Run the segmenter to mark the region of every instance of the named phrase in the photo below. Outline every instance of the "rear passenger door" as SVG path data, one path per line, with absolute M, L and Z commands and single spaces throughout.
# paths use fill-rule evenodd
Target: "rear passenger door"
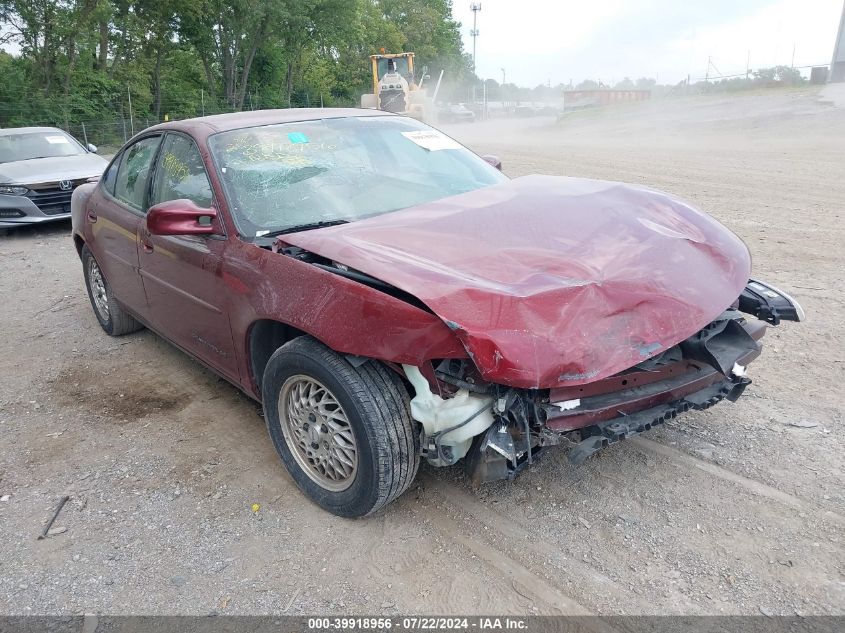
M 224 235 L 183 236 L 150 234 L 145 223 L 141 228 L 139 256 L 141 273 L 153 326 L 177 344 L 231 379 L 239 380 L 238 370 L 228 315 L 229 295 L 231 291 L 223 282 L 223 253 L 228 243 Z M 171 200 L 186 199 L 205 209 L 214 205 L 210 182 L 200 153 L 192 138 L 180 133 L 168 132 L 163 142 L 152 178 L 148 207 Z

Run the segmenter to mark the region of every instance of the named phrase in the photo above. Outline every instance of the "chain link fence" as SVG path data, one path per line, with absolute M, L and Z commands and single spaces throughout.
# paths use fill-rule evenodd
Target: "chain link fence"
M 64 130 L 85 144 L 91 143 L 97 147 L 99 152 L 106 154 L 113 153 L 135 134 L 161 122 L 239 111 L 225 104 L 219 104 L 201 92 L 188 95 L 177 95 L 169 94 L 163 97 L 159 115 L 141 113 L 130 108 L 126 99 L 122 101 L 115 99 L 114 117 L 91 118 L 91 114 L 85 114 L 70 108 L 52 116 L 34 115 L 21 111 L 8 112 L 0 104 L 0 127 L 18 127 L 37 126 L 56 127 Z M 258 110 L 282 107 L 300 108 L 315 107 L 329 107 L 328 99 L 319 94 L 313 95 L 306 92 L 294 92 L 287 103 L 280 105 L 278 99 L 273 103 L 259 99 L 256 93 L 247 94 L 245 106 L 241 111 Z M 330 102 L 331 107 L 354 107 L 359 105 L 352 100 L 333 97 Z

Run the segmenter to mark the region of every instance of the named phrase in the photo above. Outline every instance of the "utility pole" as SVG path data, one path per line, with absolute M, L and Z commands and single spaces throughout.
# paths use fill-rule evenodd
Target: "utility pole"
M 504 89 L 506 77 L 505 72 L 505 68 L 501 68 L 502 76 L 502 84 L 500 90 L 500 98 L 502 102 L 503 107 L 504 106 L 506 101 L 505 98 L 505 89 Z
M 745 78 L 747 80 L 749 79 L 750 69 L 750 50 L 748 50 L 747 57 L 746 69 Z
M 134 122 L 132 109 L 131 92 L 129 85 L 127 85 L 128 103 L 130 119 L 130 126 L 132 137 L 135 134 L 134 129 Z
M 481 3 L 472 2 L 470 8 L 473 13 L 473 27 L 470 33 L 473 39 L 473 72 L 475 73 L 477 68 L 476 61 L 476 40 L 479 34 L 479 30 L 477 28 L 477 16 L 481 9 Z
M 477 28 L 477 16 L 481 9 L 481 2 L 472 2 L 470 8 L 473 13 L 473 27 L 470 33 L 473 39 L 473 55 L 472 59 L 473 63 L 473 75 L 472 102 L 474 106 L 476 102 L 477 63 L 476 65 L 476 41 L 480 31 Z

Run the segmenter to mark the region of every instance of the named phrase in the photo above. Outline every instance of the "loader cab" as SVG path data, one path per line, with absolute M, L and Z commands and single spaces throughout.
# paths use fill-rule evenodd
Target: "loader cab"
M 415 86 L 414 69 L 414 53 L 411 52 L 407 53 L 373 55 L 370 57 L 372 65 L 373 89 L 374 93 L 378 94 L 378 87 L 379 83 L 391 70 L 397 73 L 407 82 L 409 86 Z
M 413 51 L 395 54 L 387 54 L 370 55 L 372 73 L 372 92 L 361 95 L 361 107 L 387 111 L 412 117 L 427 123 L 435 123 L 437 114 L 433 99 L 429 98 L 416 80 Z M 426 70 L 424 66 L 423 71 L 424 77 Z

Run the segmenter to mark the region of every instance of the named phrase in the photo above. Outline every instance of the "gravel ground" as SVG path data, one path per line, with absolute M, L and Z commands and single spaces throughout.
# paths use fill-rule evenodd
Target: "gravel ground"
M 569 116 L 560 124 L 543 118 L 443 127 L 478 152 L 499 154 L 510 176 L 539 172 L 645 183 L 684 197 L 719 218 L 745 240 L 754 255 L 754 273 L 800 298 L 809 320 L 769 330 L 763 356 L 750 367 L 754 383 L 739 402 L 684 416 L 646 437 L 614 446 L 577 468 L 567 462 L 564 450 L 550 453 L 514 482 L 473 489 L 458 469 L 437 470 L 424 466 L 412 490 L 373 518 L 351 521 L 329 516 L 301 497 L 272 450 L 257 404 L 148 331 L 113 340 L 102 333 L 91 311 L 67 225 L 20 230 L 0 238 L 4 335 L 0 350 L 0 613 L 266 614 L 355 613 L 844 614 L 845 599 L 843 389 L 842 270 L 845 112 L 808 91 L 644 103 Z M 65 493 L 71 497 L 55 523 L 58 534 L 35 540 L 55 503 Z

